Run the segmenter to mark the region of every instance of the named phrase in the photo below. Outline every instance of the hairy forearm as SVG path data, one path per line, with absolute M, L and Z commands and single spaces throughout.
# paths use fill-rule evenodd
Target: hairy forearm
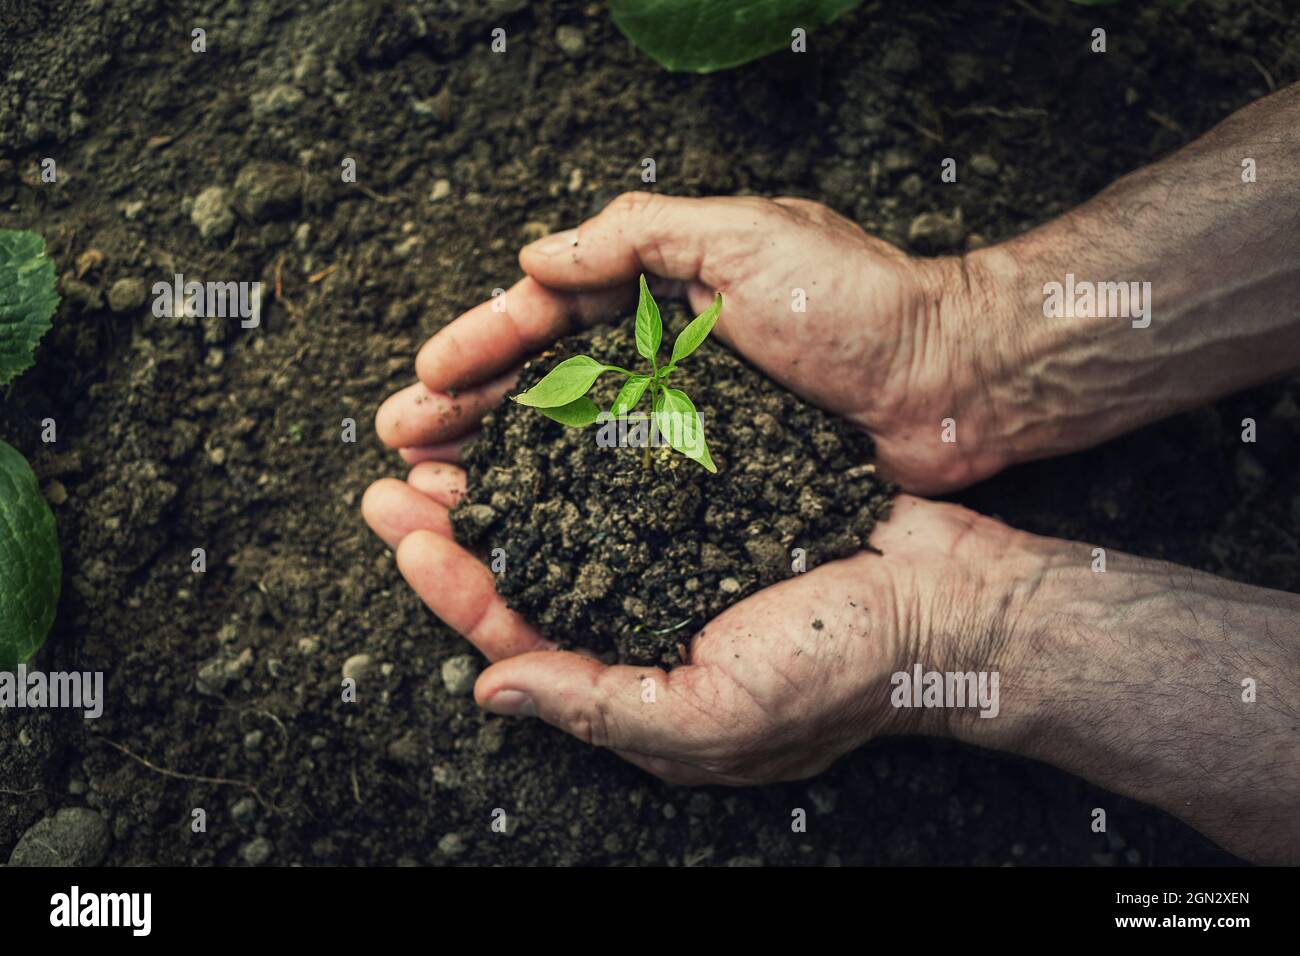
M 1090 547 L 1023 535 L 1004 548 L 1002 594 L 1010 596 L 1001 651 L 1001 711 L 995 719 L 968 719 L 957 725 L 958 735 L 972 742 L 1046 761 L 1119 793 L 1162 807 L 1239 855 L 1261 862 L 1300 862 L 1300 596 L 1238 584 L 1169 564 L 1110 553 L 1102 572 Z
M 966 262 L 973 303 L 996 328 L 1000 354 L 985 376 L 997 417 L 982 440 L 1000 444 L 1007 464 L 1089 447 L 1149 422 L 1300 367 L 1300 87 L 1295 85 L 1242 109 L 1199 140 L 1162 161 L 1128 175 L 1071 213 L 1013 240 L 969 255 Z M 1125 315 L 1121 299 L 1098 296 L 1089 312 L 1087 297 L 1101 283 L 1125 283 L 1134 296 Z M 1246 160 L 1254 167 L 1255 182 L 1243 182 Z M 1045 304 L 1069 313 L 1058 317 L 1044 316 Z

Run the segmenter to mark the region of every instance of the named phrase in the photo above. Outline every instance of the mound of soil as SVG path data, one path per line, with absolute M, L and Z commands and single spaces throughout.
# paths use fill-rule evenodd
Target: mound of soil
M 696 402 L 717 474 L 663 445 L 653 449 L 647 470 L 640 447 L 605 447 L 597 440 L 601 426 L 570 429 L 525 406 L 508 402 L 486 419 L 483 433 L 467 449 L 468 494 L 451 515 L 458 539 L 476 548 L 505 551 L 504 568 L 496 577 L 498 591 L 549 638 L 564 646 L 578 641 L 603 651 L 611 644 L 622 662 L 671 666 L 683 660 L 691 635 L 728 605 L 795 572 L 861 550 L 877 521 L 887 516 L 895 486 L 879 477 L 869 462 L 873 445 L 868 435 L 794 396 L 709 339 L 671 379 Z M 560 360 L 581 353 L 615 365 L 637 353 L 631 320 L 568 338 L 523 369 L 519 389 L 530 387 Z M 606 374 L 590 394 L 600 407 L 609 408 L 624 377 Z

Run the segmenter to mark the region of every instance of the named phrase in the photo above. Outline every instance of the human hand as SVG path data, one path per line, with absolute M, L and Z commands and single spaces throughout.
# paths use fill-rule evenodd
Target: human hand
M 900 732 L 947 732 L 944 712 L 899 710 L 890 706 L 891 676 L 914 665 L 997 656 L 998 604 L 986 616 L 979 608 L 990 558 L 1006 528 L 959 507 L 902 496 L 892 518 L 876 528 L 870 543 L 886 556 L 866 552 L 819 567 L 761 591 L 726 610 L 697 634 L 688 651 L 689 664 L 668 672 L 650 667 L 606 666 L 584 654 L 556 650 L 496 594 L 491 570 L 452 540 L 447 510 L 464 491 L 464 473 L 452 465 L 429 462 L 416 465 L 407 482 L 387 478 L 369 488 L 362 509 L 372 529 L 396 552 L 398 568 L 430 609 L 495 663 L 478 678 L 474 696 L 483 707 L 504 715 L 536 716 L 590 744 L 610 748 L 634 764 L 675 784 L 752 784 L 809 777 L 872 737 Z
M 511 390 L 519 363 L 574 327 L 609 320 L 635 303 L 637 275 L 650 273 L 657 296 L 684 296 L 698 313 L 722 291 L 726 307 L 713 333 L 781 384 L 867 430 L 875 438 L 880 471 L 916 493 L 937 493 L 962 486 L 1004 467 L 996 440 L 942 442 L 943 419 L 961 416 L 964 434 L 992 436 L 996 404 L 987 400 L 989 385 L 1002 379 L 1001 357 L 1010 353 L 997 323 L 976 320 L 981 290 L 958 258 L 918 259 L 880 241 L 820 204 L 798 199 L 723 198 L 691 199 L 630 192 L 576 229 L 558 233 L 523 248 L 519 259 L 527 276 L 504 294 L 505 304 L 485 302 L 457 318 L 426 343 L 415 362 L 420 382 L 391 396 L 376 416 L 379 436 L 411 462 L 429 459 L 452 460 L 483 414 Z M 794 311 L 799 289 L 806 295 L 806 311 Z

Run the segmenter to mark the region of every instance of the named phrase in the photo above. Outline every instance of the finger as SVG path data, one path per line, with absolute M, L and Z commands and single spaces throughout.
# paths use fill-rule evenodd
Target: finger
M 366 490 L 361 503 L 362 514 L 369 527 L 391 548 L 396 549 L 406 536 L 415 531 L 425 530 L 446 536 L 451 536 L 451 527 L 447 507 L 398 479 L 386 478 L 375 482 Z
M 474 429 L 483 416 L 514 389 L 518 371 L 512 371 L 480 386 L 453 395 L 431 390 L 420 381 L 395 393 L 383 402 L 376 415 L 376 429 L 383 443 L 396 448 L 437 444 L 453 440 Z
M 541 239 L 521 249 L 520 262 L 524 271 L 546 286 L 558 289 L 601 289 L 636 280 L 641 272 L 687 282 L 699 280 L 712 289 L 720 288 L 723 277 L 712 274 L 710 254 L 724 248 L 728 259 L 733 262 L 759 241 L 758 221 L 774 207 L 769 201 L 752 197 L 685 198 L 645 192 L 630 192 L 617 197 L 599 213 L 579 226 Z
M 457 466 L 433 461 L 426 461 L 416 465 L 408 474 L 407 484 L 449 509 L 455 507 L 466 492 L 467 480 L 465 472 Z
M 652 756 L 688 757 L 702 746 L 698 733 L 712 724 L 701 717 L 686 689 L 693 668 L 681 667 L 668 674 L 659 669 L 609 665 L 569 651 L 554 651 L 545 653 L 519 655 L 483 671 L 475 687 L 476 700 L 487 709 L 500 714 L 537 716 L 587 743 Z
M 547 288 L 528 276 L 501 295 L 474 307 L 441 329 L 422 347 L 416 358 L 416 373 L 425 387 L 435 392 L 471 386 L 515 366 L 568 332 L 614 318 L 635 294 L 634 286 L 591 293 L 576 293 Z
M 430 531 L 414 531 L 402 540 L 396 551 L 397 567 L 427 606 L 450 627 L 461 634 L 492 661 L 551 647 L 521 616 L 509 608 L 495 590 L 492 572 L 466 550 L 449 538 Z
M 477 430 L 461 438 L 453 441 L 432 445 L 407 447 L 398 449 L 400 457 L 408 464 L 412 465 L 427 461 L 433 461 L 447 463 L 460 461 L 464 447 L 478 436 L 481 432 Z

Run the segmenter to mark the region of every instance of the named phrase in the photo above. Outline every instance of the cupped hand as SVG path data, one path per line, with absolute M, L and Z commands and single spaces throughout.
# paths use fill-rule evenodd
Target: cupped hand
M 809 777 L 875 735 L 903 732 L 944 732 L 944 726 L 924 726 L 919 711 L 892 708 L 890 676 L 920 662 L 929 667 L 968 657 L 971 635 L 998 635 L 1002 623 L 973 609 L 998 603 L 978 600 L 986 584 L 980 578 L 1003 526 L 959 507 L 901 496 L 892 518 L 875 529 L 871 542 L 883 555 L 866 552 L 810 570 L 763 590 L 726 610 L 698 633 L 688 648 L 689 663 L 667 672 L 650 667 L 608 666 L 579 652 L 555 649 L 497 595 L 491 570 L 452 539 L 448 511 L 464 492 L 465 474 L 454 465 L 426 462 L 416 465 L 406 482 L 387 478 L 370 487 L 362 503 L 369 526 L 395 551 L 399 570 L 432 611 L 494 662 L 478 678 L 474 696 L 484 708 L 504 715 L 538 717 L 592 745 L 610 748 L 634 764 L 674 784 L 752 784 Z M 996 651 L 986 646 L 977 649 L 981 659 Z M 927 720 L 948 720 L 929 710 Z M 580 648 L 583 635 L 569 635 Z
M 684 198 L 629 192 L 581 225 L 526 246 L 519 257 L 526 276 L 500 297 L 478 305 L 446 326 L 424 345 L 415 363 L 419 381 L 385 401 L 377 417 L 378 435 L 410 461 L 456 459 L 460 446 L 486 412 L 510 391 L 521 362 L 575 328 L 613 319 L 635 305 L 637 276 L 647 273 L 658 296 L 684 296 L 698 313 L 721 291 L 725 307 L 713 334 L 783 385 L 867 430 L 875 439 L 880 470 L 914 493 L 937 493 L 963 486 L 1003 467 L 997 442 L 973 439 L 994 432 L 986 420 L 997 413 L 987 393 L 1009 351 L 995 323 L 977 320 L 983 290 L 960 258 L 918 259 L 880 241 L 820 204 L 798 199 Z

